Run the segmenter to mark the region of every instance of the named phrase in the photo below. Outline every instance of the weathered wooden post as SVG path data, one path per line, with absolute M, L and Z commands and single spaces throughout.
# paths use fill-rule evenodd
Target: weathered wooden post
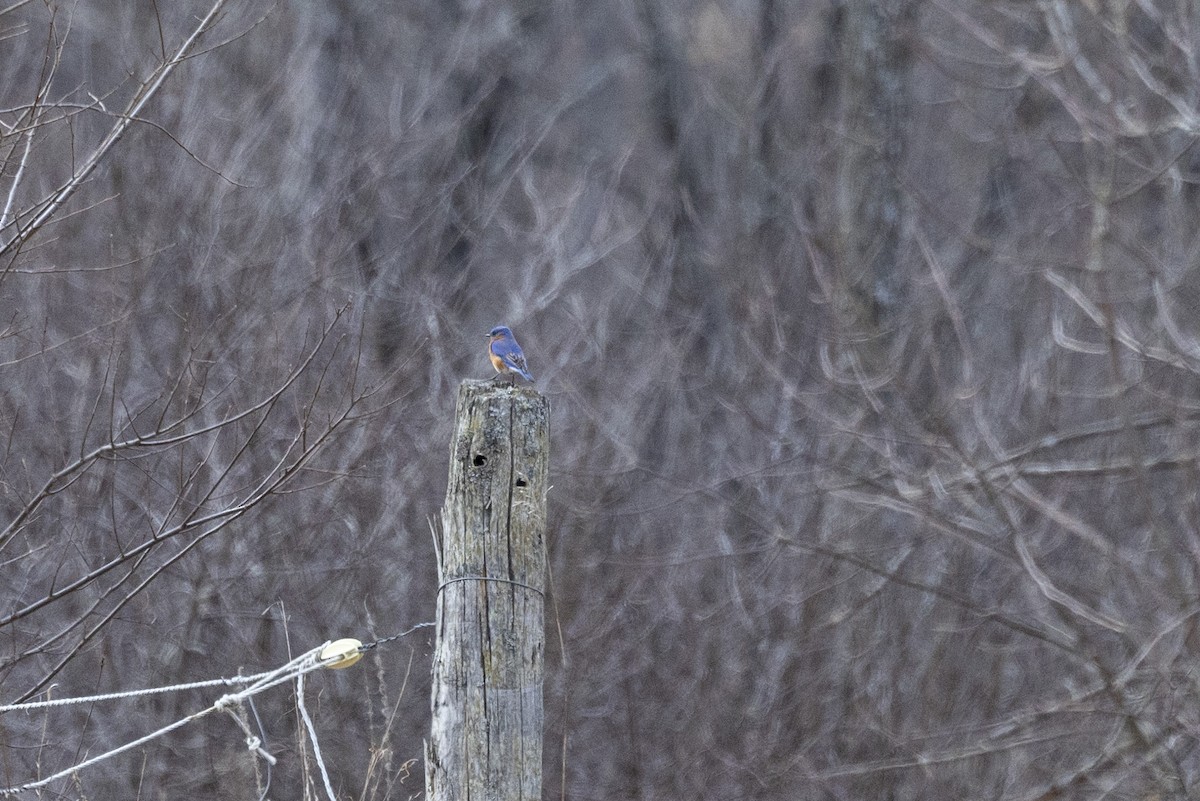
M 549 424 L 549 401 L 532 389 L 488 382 L 465 382 L 459 387 L 447 490 L 441 524 L 436 644 L 433 665 L 431 737 L 426 745 L 426 798 L 430 801 L 481 799 L 540 801 L 542 772 L 545 533 Z

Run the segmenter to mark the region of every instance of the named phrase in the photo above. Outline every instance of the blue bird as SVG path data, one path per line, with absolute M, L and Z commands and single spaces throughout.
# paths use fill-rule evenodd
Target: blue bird
M 534 382 L 534 378 L 528 369 L 525 357 L 521 348 L 513 336 L 511 330 L 506 326 L 497 326 L 488 333 L 489 343 L 489 357 L 494 368 L 500 376 L 510 375 L 515 384 L 515 376 L 519 375 L 530 382 Z

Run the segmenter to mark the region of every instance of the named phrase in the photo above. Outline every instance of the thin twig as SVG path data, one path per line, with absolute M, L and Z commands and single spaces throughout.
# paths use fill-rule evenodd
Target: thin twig
M 210 27 L 225 4 L 226 0 L 217 0 L 171 59 L 158 67 L 148 82 L 141 86 L 117 122 L 92 153 L 74 173 L 70 179 L 57 190 L 46 205 L 34 218 L 0 246 L 0 255 L 4 255 L 18 248 L 51 219 L 91 174 L 111 149 L 116 145 L 151 98 L 156 94 L 175 67 L 184 60 L 206 30 Z

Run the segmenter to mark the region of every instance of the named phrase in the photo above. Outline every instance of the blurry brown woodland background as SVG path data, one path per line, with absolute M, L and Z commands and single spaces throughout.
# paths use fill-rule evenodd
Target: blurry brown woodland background
M 576 799 L 1186 799 L 1200 782 L 1200 509 L 1200 274 L 1200 7 L 1163 0 L 798 2 L 272 2 L 229 0 L 160 85 L 155 81 L 213 6 L 207 2 L 26 0 L 0 9 L 0 700 L 114 691 L 263 670 L 330 637 L 384 637 L 434 617 L 435 568 L 430 526 L 444 494 L 454 390 L 461 379 L 489 377 L 482 336 L 497 322 L 512 324 L 553 407 L 546 797 Z M 419 630 L 348 671 L 312 676 L 307 696 L 340 797 L 406 799 L 421 792 L 421 742 L 428 729 L 429 630 Z M 266 780 L 230 719 L 214 716 L 53 788 L 71 798 L 257 798 Z M 4 786 L 43 776 L 207 705 L 205 693 L 0 718 Z M 287 686 L 257 700 L 266 747 L 278 756 L 268 796 L 323 798 Z M 131 108 L 136 118 L 116 141 L 105 141 Z

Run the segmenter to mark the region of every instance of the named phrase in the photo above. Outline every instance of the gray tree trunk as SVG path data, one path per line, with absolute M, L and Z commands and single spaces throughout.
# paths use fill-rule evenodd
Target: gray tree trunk
M 549 436 L 549 402 L 534 391 L 485 382 L 464 382 L 459 388 L 447 492 L 442 515 L 436 645 L 433 666 L 431 735 L 426 748 L 426 788 L 428 801 L 460 801 L 464 799 L 541 799 L 542 767 L 545 538 L 545 509 Z

